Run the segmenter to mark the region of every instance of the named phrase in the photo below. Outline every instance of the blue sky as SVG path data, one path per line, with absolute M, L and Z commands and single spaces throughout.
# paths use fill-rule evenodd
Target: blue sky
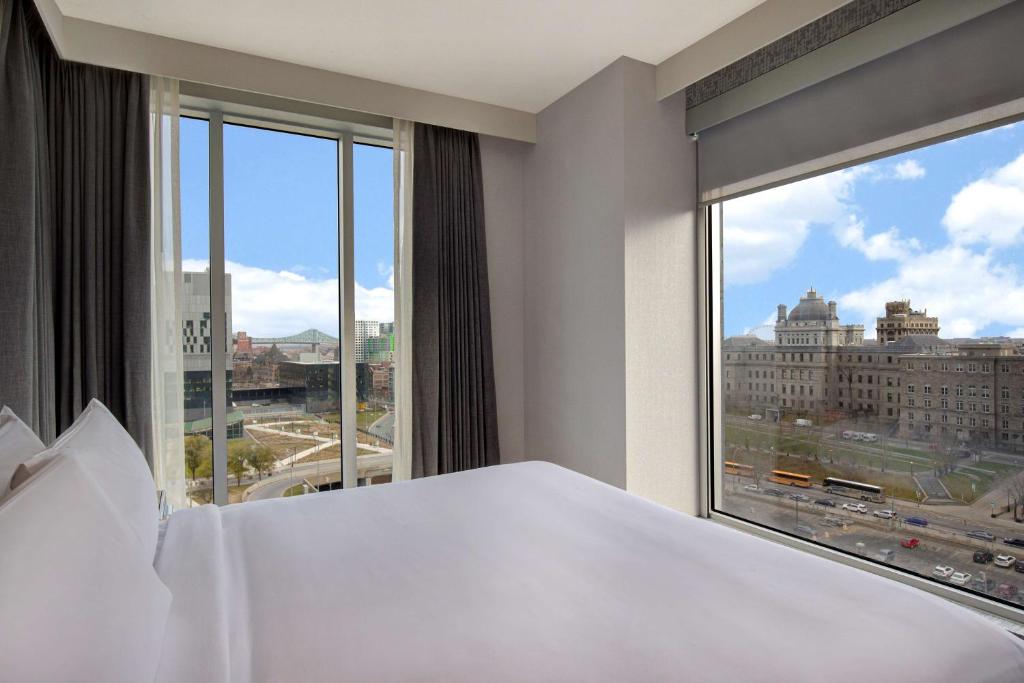
M 838 301 L 841 322 L 865 324 L 867 337 L 874 337 L 874 318 L 882 312 L 886 300 L 910 298 L 914 307 L 939 316 L 942 337 L 1000 335 L 1024 336 L 1024 278 L 1019 269 L 1024 260 L 1024 127 L 1024 123 L 979 133 L 726 202 L 724 227 L 726 335 L 739 334 L 756 327 L 763 337 L 779 303 L 793 307 L 812 284 L 824 297 Z
M 232 274 L 232 311 L 235 331 L 244 330 L 255 336 L 277 336 L 315 327 L 337 335 L 338 239 L 338 146 L 337 141 L 225 124 L 224 144 L 225 206 L 225 247 L 228 272 Z M 393 319 L 392 271 L 393 249 L 392 150 L 356 144 L 354 150 L 356 318 L 388 321 Z M 208 134 L 206 121 L 182 119 L 181 136 L 182 255 L 185 269 L 201 269 L 208 256 Z

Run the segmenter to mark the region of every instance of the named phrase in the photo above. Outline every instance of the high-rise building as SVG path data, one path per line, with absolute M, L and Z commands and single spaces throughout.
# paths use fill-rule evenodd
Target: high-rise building
M 354 324 L 354 339 L 353 337 L 355 361 L 357 363 L 363 363 L 368 362 L 366 350 L 367 344 L 367 339 L 380 336 L 380 323 L 377 321 L 368 321 L 356 320 Z
M 184 383 L 184 419 L 186 423 L 186 432 L 207 432 L 212 418 L 212 326 L 210 283 L 210 272 L 183 272 L 182 303 L 182 340 Z M 224 348 L 227 391 L 226 398 L 228 417 L 228 438 L 241 437 L 242 423 L 241 414 L 231 411 L 232 401 L 233 352 L 231 346 L 232 313 L 231 296 L 231 274 L 225 274 L 225 308 L 226 324 Z

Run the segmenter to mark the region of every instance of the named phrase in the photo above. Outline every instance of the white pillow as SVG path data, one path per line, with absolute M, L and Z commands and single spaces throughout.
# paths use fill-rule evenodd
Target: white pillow
M 154 570 L 151 557 L 142 553 L 135 536 L 85 467 L 83 454 L 67 450 L 0 503 L 0 535 L 4 560 L 0 564 L 0 623 L 4 624 L 4 635 L 0 640 L 0 679 L 28 681 L 151 681 L 155 676 L 172 597 Z
M 5 405 L 0 412 L 0 500 L 10 491 L 9 484 L 14 473 L 18 466 L 46 448 L 35 433 Z
M 78 453 L 81 463 L 106 494 L 121 520 L 133 531 L 150 562 L 154 561 L 158 536 L 159 514 L 155 481 L 143 454 L 133 439 L 100 401 L 93 399 L 75 421 L 54 443 L 49 449 L 33 457 L 26 465 L 29 469 L 41 473 L 46 460 L 62 458 L 65 451 Z

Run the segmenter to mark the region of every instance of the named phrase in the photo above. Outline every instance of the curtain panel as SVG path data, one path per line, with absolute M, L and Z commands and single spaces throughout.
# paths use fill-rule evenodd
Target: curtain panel
M 491 336 L 487 261 L 479 138 L 477 134 L 417 123 L 415 127 L 413 169 L 412 343 L 413 349 L 412 397 L 412 476 L 420 477 L 497 464 L 499 457 Z
M 146 76 L 63 61 L 57 56 L 30 1 L 4 0 L 0 49 L 0 143 L 4 152 L 0 168 L 0 185 L 4 193 L 0 221 L 5 283 L 0 295 L 4 323 L 0 343 L 5 350 L 0 381 L 0 399 L 22 415 L 31 416 L 33 427 L 46 442 L 71 424 L 92 397 L 100 399 L 117 416 L 147 454 L 151 455 L 149 278 L 150 274 L 149 136 L 148 81 Z

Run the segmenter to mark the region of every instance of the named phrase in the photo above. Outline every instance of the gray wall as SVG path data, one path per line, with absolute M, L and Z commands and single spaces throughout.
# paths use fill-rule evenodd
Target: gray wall
M 675 508 L 695 513 L 697 502 L 695 359 L 695 161 L 693 148 L 685 133 L 682 97 L 656 102 L 654 67 L 623 57 L 538 114 L 538 139 L 525 162 L 524 341 L 525 452 L 529 459 L 546 459 Z
M 495 380 L 497 400 L 499 440 L 503 462 L 515 462 L 525 459 L 523 322 L 524 266 L 524 163 L 532 145 L 495 137 L 480 136 L 490 288 Z

